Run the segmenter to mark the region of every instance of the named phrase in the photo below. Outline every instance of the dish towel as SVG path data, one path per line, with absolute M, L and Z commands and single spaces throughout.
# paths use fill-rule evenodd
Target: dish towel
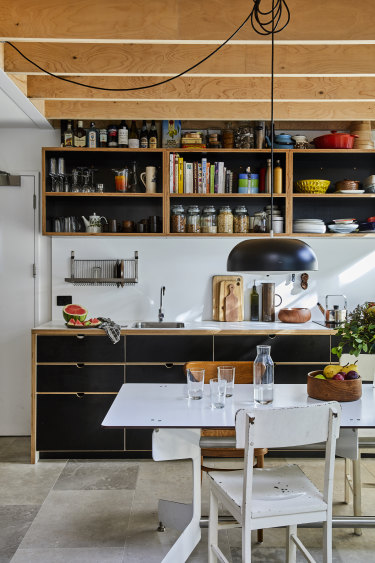
M 120 336 L 121 330 L 119 325 L 114 322 L 109 318 L 98 317 L 98 318 L 101 322 L 102 323 L 99 328 L 103 329 L 112 342 L 114 344 L 115 344 L 120 341 Z

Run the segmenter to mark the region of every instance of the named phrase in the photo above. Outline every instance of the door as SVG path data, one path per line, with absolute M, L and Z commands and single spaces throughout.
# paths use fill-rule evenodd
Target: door
M 0 345 L 0 435 L 30 435 L 30 402 L 31 360 L 31 330 L 35 323 L 35 280 L 33 276 L 33 266 L 35 262 L 36 220 L 37 216 L 35 207 L 38 175 L 30 173 L 22 177 L 21 187 L 7 186 L 0 186 L 0 316 L 1 320 Z

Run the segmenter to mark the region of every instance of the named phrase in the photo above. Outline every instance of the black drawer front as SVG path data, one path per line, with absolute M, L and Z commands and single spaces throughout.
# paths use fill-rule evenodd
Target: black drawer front
M 212 336 L 126 336 L 126 362 L 183 362 L 199 360 L 204 360 L 211 361 L 213 352 L 212 347 Z
M 307 384 L 307 374 L 311 371 L 320 370 L 324 368 L 324 364 L 308 365 L 280 365 L 276 364 L 274 368 L 274 375 L 275 383 L 280 384 Z
M 151 451 L 152 449 L 152 430 L 148 429 L 126 429 L 126 451 L 138 451 L 142 450 Z
M 330 339 L 329 335 L 325 336 L 275 335 L 274 337 L 267 335 L 259 335 L 257 336 L 215 336 L 215 342 L 214 346 L 215 354 L 215 360 L 224 361 L 228 360 L 239 361 L 250 361 L 256 359 L 256 345 L 267 345 L 271 346 L 271 356 L 274 361 L 290 362 L 317 361 L 330 362 Z
M 154 365 L 146 366 L 126 366 L 126 383 L 161 383 L 165 384 L 182 383 L 186 383 L 186 377 L 184 373 L 183 365 L 176 365 L 170 364 L 169 368 L 165 365 L 153 366 Z
M 124 339 L 122 336 L 119 342 L 114 345 L 106 335 L 100 336 L 90 336 L 85 334 L 83 335 L 61 336 L 37 336 L 37 362 L 124 362 Z
M 118 391 L 124 382 L 124 366 L 118 366 L 110 365 L 104 366 L 78 364 L 74 365 L 42 365 L 37 366 L 37 392 L 105 392 Z
M 103 428 L 101 424 L 115 398 L 115 395 L 86 395 L 80 398 L 75 395 L 38 395 L 37 400 L 37 450 L 124 450 L 124 431 L 120 429 L 113 429 Z

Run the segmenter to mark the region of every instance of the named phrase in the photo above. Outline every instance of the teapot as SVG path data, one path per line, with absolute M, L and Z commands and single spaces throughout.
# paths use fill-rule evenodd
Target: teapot
M 107 219 L 103 216 L 99 216 L 94 213 L 89 217 L 88 221 L 83 215 L 82 218 L 85 224 L 86 232 L 93 233 L 101 233 L 102 231 L 102 218 L 107 224 Z

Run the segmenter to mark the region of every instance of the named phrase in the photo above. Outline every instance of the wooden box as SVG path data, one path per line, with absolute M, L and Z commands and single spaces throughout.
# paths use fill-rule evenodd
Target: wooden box
M 344 381 L 328 379 L 330 380 L 316 379 L 314 375 L 323 374 L 322 370 L 308 372 L 307 383 L 307 394 L 311 397 L 320 400 L 329 401 L 333 400 L 345 402 L 358 400 L 362 395 L 362 379 L 346 380 Z

